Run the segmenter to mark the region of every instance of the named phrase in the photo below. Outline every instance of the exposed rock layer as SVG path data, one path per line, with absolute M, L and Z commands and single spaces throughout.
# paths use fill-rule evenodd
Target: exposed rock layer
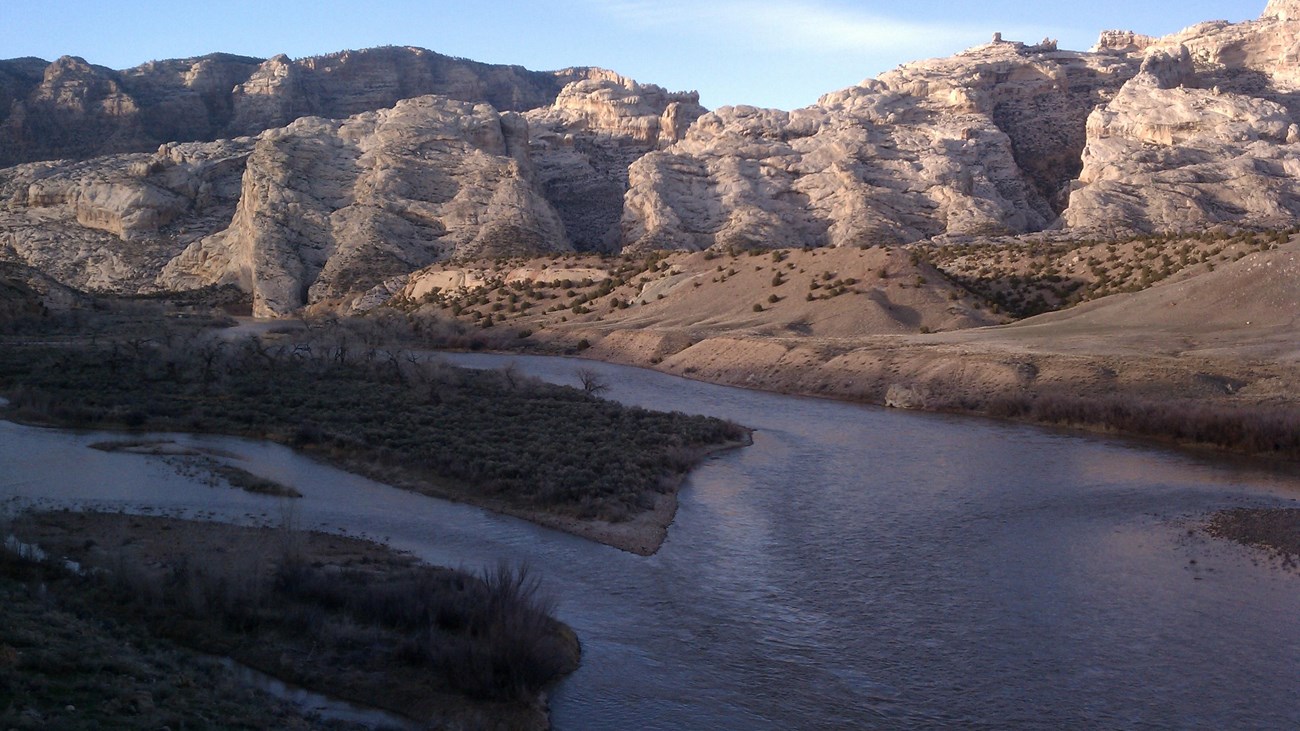
M 591 67 L 542 73 L 446 58 L 421 49 L 383 48 L 294 61 L 218 55 L 112 71 L 74 59 L 0 61 L 0 153 L 6 161 L 158 148 L 73 162 L 35 162 L 0 170 L 0 257 L 25 262 L 77 287 L 125 292 L 236 282 L 255 296 L 259 314 L 280 314 L 309 303 L 343 301 L 369 291 L 368 301 L 400 289 L 403 275 L 443 258 L 557 251 L 853 246 L 1014 234 L 1060 227 L 1084 236 L 1236 226 L 1289 226 L 1300 213 L 1300 3 L 1273 0 L 1258 21 L 1203 23 L 1162 39 L 1108 30 L 1089 54 L 999 40 L 947 58 L 910 64 L 791 112 L 740 106 L 706 112 L 694 93 L 674 93 Z M 157 145 L 158 141 L 233 136 L 222 142 Z
M 551 104 L 566 83 L 588 77 L 589 69 L 542 72 L 452 58 L 419 48 L 385 47 L 293 60 L 282 55 L 266 60 L 219 53 L 197 58 L 150 62 L 122 72 L 94 65 L 76 57 L 63 57 L 51 63 L 29 58 L 0 61 L 0 166 L 46 159 L 81 158 L 114 153 L 148 151 L 167 141 L 203 141 L 255 133 L 286 125 L 303 115 L 339 118 L 391 106 L 402 99 L 434 93 L 469 102 L 486 102 L 503 111 L 522 111 Z
M 532 184 L 527 149 L 527 127 L 518 115 L 497 113 L 490 105 L 459 102 L 440 97 L 420 97 L 398 103 L 393 109 L 362 114 L 339 122 L 309 116 L 259 137 L 245 169 L 239 205 L 230 227 L 193 243 L 162 271 L 158 284 L 176 290 L 234 281 L 254 295 L 254 315 L 282 315 L 311 302 L 339 298 L 449 256 L 500 256 L 568 248 L 561 222 Z
M 617 251 L 623 244 L 619 230 L 630 165 L 647 153 L 682 140 L 688 127 L 706 112 L 695 93 L 670 93 L 658 86 L 641 84 L 613 74 L 608 74 L 568 85 L 558 96 L 553 106 L 532 110 L 526 114 L 531 128 L 532 151 L 543 192 L 560 214 L 575 246 L 583 250 Z

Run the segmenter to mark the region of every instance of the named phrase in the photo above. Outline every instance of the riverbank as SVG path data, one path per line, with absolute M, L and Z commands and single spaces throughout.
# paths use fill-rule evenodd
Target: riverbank
M 189 719 L 219 719 L 224 728 L 239 729 L 277 728 L 290 730 L 327 729 L 349 731 L 373 728 L 365 725 L 325 720 L 245 685 L 217 660 L 160 641 L 134 625 L 91 615 L 75 603 L 40 592 L 39 586 L 47 586 L 43 571 L 27 571 L 0 574 L 0 707 L 0 723 L 7 729 L 33 730 L 55 728 L 80 731 L 110 727 L 127 731 L 154 731 L 163 727 L 180 728 Z
M 526 507 L 474 491 L 473 487 L 448 481 L 403 468 L 400 464 L 382 462 L 308 448 L 303 452 L 339 468 L 393 486 L 429 496 L 473 505 L 498 513 L 514 517 L 641 556 L 651 556 L 659 550 L 676 513 L 678 491 L 692 468 L 712 455 L 753 444 L 747 432 L 743 438 L 727 441 L 712 446 L 695 448 L 681 453 L 680 459 L 690 467 L 662 475 L 653 490 L 644 492 L 639 510 L 622 514 L 619 520 L 584 518 Z
M 1235 508 L 1216 512 L 1207 523 L 1207 532 L 1214 536 L 1234 541 L 1270 553 L 1280 561 L 1283 567 L 1293 570 L 1300 569 L 1300 508 Z
M 719 414 L 754 427 L 756 448 L 731 453 L 693 474 L 667 543 L 651 560 L 469 508 L 354 478 L 277 445 L 207 437 L 192 442 L 238 453 L 253 473 L 289 476 L 305 497 L 292 502 L 302 524 L 346 535 L 372 535 L 439 565 L 492 566 L 499 558 L 530 563 L 556 592 L 561 616 L 583 638 L 583 667 L 549 694 L 555 728 L 843 727 L 865 717 L 896 728 L 948 725 L 1006 726 L 1032 706 L 1034 724 L 1066 728 L 1113 726 L 1128 719 L 1171 729 L 1206 722 L 1284 728 L 1297 706 L 1286 685 L 1295 666 L 1296 623 L 1278 621 L 1300 597 L 1300 583 L 1242 548 L 1201 539 L 1199 516 L 1233 505 L 1284 506 L 1296 495 L 1294 478 L 1231 460 L 1203 459 L 1108 439 L 1081 438 L 982 419 L 935 418 L 681 380 L 651 371 L 586 363 L 611 382 L 610 394 L 630 403 Z M 275 523 L 279 501 L 228 489 L 214 490 L 142 457 L 106 454 L 86 447 L 105 436 L 0 424 L 0 458 L 9 468 L 0 490 L 23 504 L 121 506 L 142 512 L 209 516 L 212 520 Z M 565 381 L 582 362 L 518 357 L 520 372 Z M 508 358 L 487 356 L 463 360 L 499 369 Z M 981 668 L 979 693 L 969 687 L 971 666 Z M 1142 684 L 1116 683 L 1116 677 L 1142 677 Z
M 1022 252 L 995 250 L 1015 271 L 979 273 L 980 247 L 679 253 L 605 262 L 607 279 L 520 280 L 500 263 L 445 265 L 450 271 L 481 271 L 482 286 L 398 297 L 390 305 L 413 312 L 423 333 L 447 346 L 577 355 L 721 384 L 913 409 L 971 414 L 1140 437 L 1269 458 L 1300 459 L 1300 287 L 1300 242 L 1242 235 L 1197 264 L 1189 252 L 1210 246 L 1205 242 L 1119 242 L 1095 251 L 1054 250 L 1050 266 L 1033 246 Z M 1167 276 L 1133 279 L 1125 257 L 1152 256 L 1170 246 L 1189 256 Z M 1078 288 L 1082 280 L 1040 275 L 1059 269 L 1106 280 L 1105 286 Z M 1006 324 L 1011 303 L 1023 314 L 1063 308 Z M 979 277 L 1008 277 L 990 291 Z M 949 263 L 943 272 L 928 262 L 931 255 Z M 975 290 L 995 294 L 993 301 L 973 295 Z M 1023 270 L 1033 259 L 1042 272 Z
M 577 667 L 578 647 L 573 631 L 546 615 L 550 609 L 527 574 L 489 573 L 482 578 L 422 564 L 379 544 L 331 535 L 297 532 L 286 526 L 260 529 L 141 516 L 58 512 L 19 516 L 12 529 L 18 539 L 82 567 L 81 576 L 9 558 L 3 563 L 12 580 L 40 570 L 49 600 L 108 619 L 135 632 L 143 628 L 164 645 L 174 642 L 210 655 L 225 657 L 295 685 L 439 727 L 499 727 L 538 729 L 549 727 L 542 691 Z
M 626 407 L 597 397 L 606 385 L 591 379 L 581 390 L 544 383 L 507 368 L 496 371 L 465 371 L 409 351 L 364 321 L 230 342 L 198 332 L 178 333 L 160 321 L 157 336 L 144 340 L 87 339 L 79 330 L 41 342 L 9 341 L 0 350 L 0 390 L 11 398 L 3 417 L 32 424 L 144 432 L 220 433 L 275 441 L 342 468 L 427 495 L 468 503 L 522 518 L 643 555 L 657 551 L 674 513 L 675 492 L 690 469 L 714 450 L 747 444 L 747 429 L 715 418 Z M 228 482 L 248 489 L 291 494 L 276 486 L 212 462 L 206 468 Z
M 1300 405 L 1295 402 L 1300 369 L 1295 362 L 1188 354 L 1147 355 L 1131 352 L 1059 352 L 1032 344 L 994 341 L 985 330 L 985 343 L 973 332 L 847 340 L 816 340 L 739 334 L 695 339 L 687 331 L 585 333 L 593 343 L 581 356 L 719 384 L 907 409 L 966 414 L 1157 440 L 1171 445 L 1209 449 L 1271 459 L 1300 460 Z

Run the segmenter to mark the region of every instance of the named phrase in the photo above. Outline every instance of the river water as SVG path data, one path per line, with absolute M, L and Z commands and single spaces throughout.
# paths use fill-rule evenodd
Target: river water
M 300 525 L 381 539 L 437 563 L 477 569 L 504 560 L 530 562 L 556 597 L 560 617 L 574 627 L 584 643 L 583 666 L 551 694 L 556 729 L 1113 728 L 1290 728 L 1299 727 L 1300 577 L 1240 547 L 1208 539 L 1196 528 L 1199 516 L 1222 507 L 1295 505 L 1300 489 L 1297 476 L 1121 442 L 974 419 L 907 413 L 715 386 L 612 365 L 556 359 L 469 354 L 446 357 L 464 366 L 495 367 L 513 360 L 524 373 L 575 384 L 578 367 L 600 371 L 610 382 L 609 397 L 633 404 L 727 417 L 756 429 L 753 447 L 714 456 L 694 473 L 681 490 L 679 513 L 659 554 L 642 558 L 486 511 L 413 495 L 315 463 L 279 446 L 230 438 L 171 435 L 179 442 L 232 451 L 245 469 L 299 488 L 292 515 Z M 250 523 L 281 522 L 282 500 L 205 486 L 157 458 L 87 449 L 106 435 L 36 429 L 0 422 L 0 498 L 17 503 L 119 509 Z

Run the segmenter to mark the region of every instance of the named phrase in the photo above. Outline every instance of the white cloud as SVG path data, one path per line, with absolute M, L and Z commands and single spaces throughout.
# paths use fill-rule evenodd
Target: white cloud
M 621 21 L 642 27 L 670 28 L 676 31 L 697 35 L 727 35 L 744 37 L 767 45 L 769 50 L 781 49 L 833 53 L 858 53 L 903 52 L 915 49 L 959 49 L 985 40 L 986 28 L 956 24 L 910 21 L 835 6 L 820 0 L 617 0 L 602 2 L 596 1 L 593 5 Z M 1011 39 L 1028 30 L 1008 27 L 1003 29 Z

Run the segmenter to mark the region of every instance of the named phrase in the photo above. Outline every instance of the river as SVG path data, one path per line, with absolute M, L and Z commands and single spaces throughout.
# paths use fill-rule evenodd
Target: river
M 233 451 L 244 469 L 299 488 L 292 515 L 301 526 L 378 538 L 436 563 L 475 568 L 505 560 L 530 562 L 556 597 L 560 617 L 576 629 L 585 647 L 582 667 L 551 694 L 556 729 L 1111 728 L 1284 728 L 1300 726 L 1300 694 L 1294 692 L 1300 649 L 1300 577 L 1239 546 L 1208 539 L 1196 528 L 1199 517 L 1220 507 L 1295 505 L 1300 492 L 1297 476 L 1132 443 L 968 418 L 909 413 L 716 386 L 614 365 L 552 358 L 467 354 L 446 357 L 461 365 L 492 368 L 513 360 L 524 373 L 571 384 L 579 367 L 597 370 L 612 386 L 606 395 L 627 403 L 726 417 L 756 429 L 753 446 L 711 457 L 684 485 L 677 517 L 659 554 L 643 558 L 479 509 L 417 496 L 315 463 L 277 445 L 223 437 L 171 435 L 176 441 Z M 279 523 L 283 502 L 235 490 L 206 487 L 157 458 L 87 449 L 106 435 L 38 429 L 0 422 L 0 498 L 17 503 L 131 510 L 246 523 Z

